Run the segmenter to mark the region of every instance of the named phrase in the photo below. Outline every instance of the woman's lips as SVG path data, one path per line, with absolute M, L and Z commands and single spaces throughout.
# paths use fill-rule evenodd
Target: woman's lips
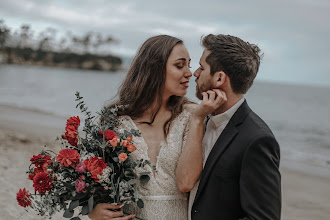
M 189 85 L 189 81 L 185 81 L 187 82 L 180 83 L 183 87 L 188 88 L 189 87 L 188 83 Z

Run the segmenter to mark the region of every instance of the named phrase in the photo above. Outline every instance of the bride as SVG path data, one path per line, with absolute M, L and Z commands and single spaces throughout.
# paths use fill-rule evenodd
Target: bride
M 131 155 L 133 159 L 144 159 L 149 160 L 155 169 L 148 166 L 139 169 L 150 172 L 150 181 L 145 184 L 138 184 L 137 186 L 144 202 L 144 208 L 140 209 L 134 204 L 125 205 L 124 211 L 132 214 L 128 216 L 123 216 L 123 209 L 117 212 L 109 211 L 120 207 L 108 204 L 98 204 L 88 216 L 91 220 L 108 219 L 114 219 L 121 220 L 130 219 L 136 216 L 145 219 L 188 220 L 188 193 L 198 180 L 202 169 L 202 140 L 204 125 L 204 118 L 220 106 L 224 101 L 225 94 L 218 91 L 216 97 L 205 94 L 202 103 L 198 105 L 194 104 L 185 97 L 189 81 L 192 74 L 190 70 L 190 56 L 181 39 L 165 35 L 160 35 L 148 39 L 141 47 L 133 61 L 119 92 L 119 99 L 111 105 L 126 105 L 118 112 L 121 123 L 120 129 L 136 129 L 140 131 L 142 137 L 134 137 L 134 143 L 137 148 Z

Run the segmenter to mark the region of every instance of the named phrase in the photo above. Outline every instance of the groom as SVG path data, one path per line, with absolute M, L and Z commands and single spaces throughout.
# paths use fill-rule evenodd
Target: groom
M 279 172 L 280 154 L 279 146 L 269 127 L 250 109 L 245 99 L 244 95 L 252 85 L 258 71 L 260 62 L 260 50 L 256 45 L 250 44 L 236 37 L 225 35 L 214 35 L 210 34 L 202 39 L 202 44 L 205 49 L 200 60 L 200 66 L 194 74 L 196 78 L 196 95 L 200 100 L 206 95 L 214 97 L 212 89 L 221 89 L 226 93 L 228 101 L 220 107 L 208 118 L 203 141 L 203 162 L 204 167 L 200 179 L 190 194 L 189 209 L 192 220 L 218 219 L 231 220 L 246 220 L 250 219 L 259 220 L 279 220 L 281 215 L 281 177 Z

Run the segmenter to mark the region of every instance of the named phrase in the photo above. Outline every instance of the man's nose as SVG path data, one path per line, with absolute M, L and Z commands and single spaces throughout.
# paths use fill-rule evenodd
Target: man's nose
M 194 73 L 193 75 L 197 78 L 199 77 L 199 69 L 197 69 Z

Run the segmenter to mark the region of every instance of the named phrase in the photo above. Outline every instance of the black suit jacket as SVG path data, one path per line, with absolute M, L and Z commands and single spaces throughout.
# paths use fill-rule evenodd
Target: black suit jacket
M 269 128 L 249 107 L 245 100 L 235 113 L 218 139 L 209 155 L 202 173 L 199 186 L 192 209 L 192 220 L 211 220 L 215 219 L 226 220 L 246 220 L 250 219 L 259 220 L 276 220 L 280 219 L 281 213 L 281 177 L 279 172 L 280 154 L 279 146 L 274 136 Z

